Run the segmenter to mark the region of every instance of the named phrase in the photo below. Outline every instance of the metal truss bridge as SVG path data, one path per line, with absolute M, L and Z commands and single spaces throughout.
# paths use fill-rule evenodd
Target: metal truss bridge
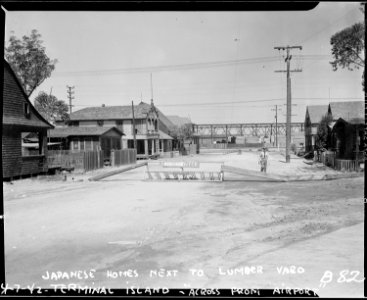
M 223 138 L 233 136 L 237 137 L 238 136 L 272 136 L 276 135 L 276 129 L 278 137 L 286 134 L 286 123 L 277 123 L 277 127 L 275 123 L 229 123 L 227 124 L 194 124 L 193 127 L 194 133 L 199 135 L 202 138 Z M 291 123 L 291 134 L 300 134 L 304 132 L 304 122 L 298 122 L 296 123 Z

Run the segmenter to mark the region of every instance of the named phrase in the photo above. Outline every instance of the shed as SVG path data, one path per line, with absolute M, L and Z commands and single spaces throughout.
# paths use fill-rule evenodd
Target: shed
M 42 117 L 30 102 L 21 85 L 19 80 L 7 61 L 4 60 L 3 81 L 3 90 L 2 105 L 3 109 L 2 136 L 2 149 L 3 179 L 10 179 L 28 175 L 35 175 L 41 173 L 47 172 L 48 168 L 47 161 L 47 130 L 54 127 Z M 37 135 L 39 144 L 37 152 L 30 155 L 26 153 L 22 152 L 22 135 L 31 132 Z

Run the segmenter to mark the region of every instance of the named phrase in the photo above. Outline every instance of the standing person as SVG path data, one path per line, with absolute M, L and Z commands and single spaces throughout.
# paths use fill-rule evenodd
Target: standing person
M 266 174 L 268 160 L 269 154 L 268 156 L 267 148 L 263 147 L 260 156 L 260 160 L 259 162 L 261 166 L 261 172 L 265 172 Z
M 314 160 L 313 158 L 314 162 L 316 162 L 318 161 L 317 153 L 317 149 L 315 145 L 314 150 Z

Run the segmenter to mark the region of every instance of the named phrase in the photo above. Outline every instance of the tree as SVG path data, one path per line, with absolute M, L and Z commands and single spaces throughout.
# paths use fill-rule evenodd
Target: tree
M 365 22 L 359 22 L 334 34 L 331 38 L 330 43 L 332 47 L 332 54 L 335 60 L 329 63 L 332 65 L 334 72 L 339 68 L 337 67 L 348 68 L 349 70 L 358 69 L 361 67 L 364 68 L 365 60 L 364 56 L 365 42 Z M 364 91 L 364 70 L 363 68 L 362 83 L 363 89 Z M 362 2 L 360 9 L 364 15 L 364 5 Z
M 54 125 L 56 119 L 66 120 L 69 119 L 68 106 L 64 100 L 58 100 L 55 96 L 46 94 L 45 92 L 41 92 L 35 97 L 34 105 L 38 112 L 48 121 Z
M 193 134 L 193 131 L 192 124 L 184 124 L 180 126 L 175 126 L 172 128 L 170 128 L 170 134 L 180 140 L 188 139 L 192 138 Z
M 184 146 L 184 141 L 187 140 L 191 139 L 193 136 L 193 131 L 192 124 L 188 123 L 187 124 L 183 124 L 179 126 L 175 125 L 174 127 L 170 127 L 169 130 L 169 134 L 173 137 L 174 137 L 178 144 L 177 145 L 181 152 Z
M 323 116 L 319 124 L 318 123 L 316 138 L 316 145 L 321 148 L 328 148 L 329 144 L 330 125 L 332 121 L 332 116 L 328 114 L 324 115 L 326 116 Z
M 31 35 L 29 36 L 23 36 L 21 40 L 12 34 L 9 39 L 9 43 L 8 47 L 5 47 L 5 57 L 18 77 L 28 97 L 32 94 L 35 89 L 42 84 L 44 80 L 50 76 L 55 67 L 57 60 L 52 60 L 45 54 L 45 47 L 42 46 L 43 41 L 40 39 L 41 37 L 37 30 L 32 30 Z

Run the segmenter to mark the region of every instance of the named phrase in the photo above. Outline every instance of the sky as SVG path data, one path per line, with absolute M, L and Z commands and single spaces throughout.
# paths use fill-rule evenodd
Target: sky
M 330 38 L 335 33 L 364 19 L 358 2 L 320 2 L 315 9 L 306 11 L 141 11 L 88 12 L 75 11 L 6 11 L 5 36 L 5 46 L 12 32 L 17 37 L 29 35 L 32 29 L 38 29 L 49 57 L 58 60 L 54 72 L 31 94 L 31 101 L 43 90 L 68 103 L 67 86 L 74 86 L 73 111 L 92 106 L 130 105 L 133 100 L 135 105 L 142 100 L 148 103 L 153 99 L 155 105 L 166 115 L 177 115 L 190 118 L 196 124 L 275 122 L 275 104 L 278 109 L 278 122 L 285 122 L 286 100 L 286 73 L 274 71 L 286 69 L 285 53 L 273 48 L 280 46 L 302 46 L 302 50 L 292 49 L 291 69 L 302 69 L 302 72 L 292 72 L 292 122 L 304 122 L 306 105 L 325 105 L 332 101 L 352 101 L 365 100 L 361 85 L 362 70 L 339 69 L 334 73 L 330 64 L 332 60 Z

